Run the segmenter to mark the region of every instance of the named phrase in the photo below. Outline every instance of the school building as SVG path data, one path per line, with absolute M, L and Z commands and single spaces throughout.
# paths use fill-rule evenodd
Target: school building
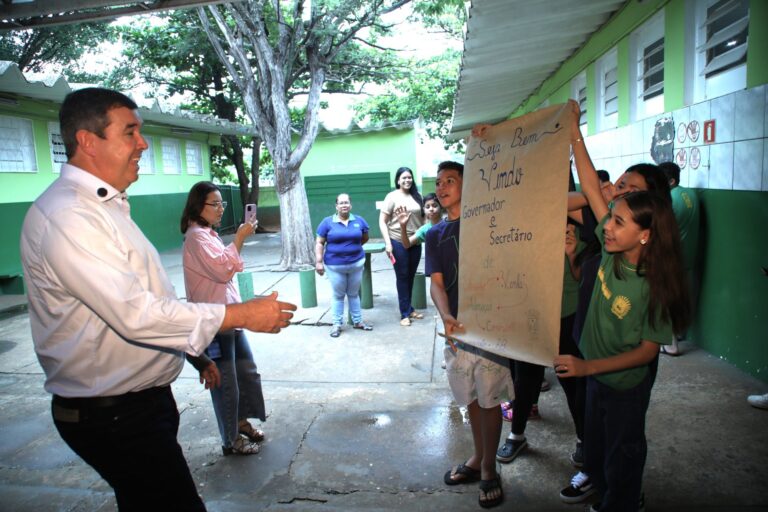
M 535 1 L 520 3 L 490 0 L 471 3 L 460 78 L 453 116 L 453 136 L 464 137 L 475 123 L 501 121 L 574 98 L 580 103 L 582 131 L 596 167 L 608 170 L 614 180 L 632 163 L 674 161 L 682 168 L 680 185 L 696 190 L 701 204 L 700 248 L 697 274 L 701 284 L 695 321 L 687 337 L 699 346 L 764 381 L 768 381 L 768 161 L 768 32 L 768 2 L 754 0 Z

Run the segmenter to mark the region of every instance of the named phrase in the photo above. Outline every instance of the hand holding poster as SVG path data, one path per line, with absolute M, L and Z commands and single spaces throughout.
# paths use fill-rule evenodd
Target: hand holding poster
M 573 113 L 566 104 L 550 107 L 489 127 L 478 137 L 473 136 L 469 141 L 466 153 L 461 208 L 461 243 L 459 251 L 459 319 L 467 331 L 460 336 L 462 341 L 505 357 L 550 366 L 558 352 L 560 312 L 562 293 L 570 145 L 569 121 Z

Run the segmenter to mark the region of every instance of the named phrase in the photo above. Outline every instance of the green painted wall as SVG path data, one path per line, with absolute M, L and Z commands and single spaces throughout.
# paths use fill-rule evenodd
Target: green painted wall
M 761 267 L 768 267 L 768 238 L 765 233 L 768 222 L 768 193 L 712 190 L 698 190 L 702 214 L 701 288 L 696 319 L 691 331 L 696 344 L 768 383 L 768 276 L 763 275 Z
M 753 87 L 763 84 L 768 83 L 768 50 L 768 32 L 765 25 L 768 21 L 768 3 L 764 0 L 751 0 L 750 5 L 750 16 L 748 32 L 747 77 L 747 88 Z
M 394 188 L 394 173 L 401 166 L 411 167 L 417 175 L 413 177 L 419 183 L 416 154 L 417 145 L 416 134 L 414 128 L 402 129 L 393 128 L 367 132 L 356 130 L 340 133 L 321 132 L 301 167 L 301 173 L 305 180 L 310 177 L 333 175 L 344 175 L 387 172 L 390 176 L 390 188 Z
M 381 232 L 378 225 L 379 211 L 376 207 L 376 202 L 381 201 L 393 189 L 389 173 L 384 171 L 376 173 L 351 174 L 331 176 L 310 176 L 305 178 L 312 226 L 314 231 L 324 217 L 335 214 L 335 200 L 339 193 L 349 193 L 352 204 L 352 212 L 363 217 L 369 225 L 369 238 L 381 238 Z

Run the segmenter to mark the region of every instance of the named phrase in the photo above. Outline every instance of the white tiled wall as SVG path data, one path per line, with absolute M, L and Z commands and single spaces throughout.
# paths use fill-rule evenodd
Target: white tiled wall
M 674 153 L 681 167 L 681 185 L 688 187 L 733 190 L 768 190 L 768 86 L 764 85 L 686 107 L 672 112 L 649 118 L 615 129 L 606 131 L 587 137 L 586 142 L 596 167 L 608 170 L 614 180 L 629 166 L 641 162 L 652 162 L 650 151 L 656 121 L 663 117 L 672 117 L 676 130 Z M 715 142 L 704 144 L 704 121 L 715 120 Z

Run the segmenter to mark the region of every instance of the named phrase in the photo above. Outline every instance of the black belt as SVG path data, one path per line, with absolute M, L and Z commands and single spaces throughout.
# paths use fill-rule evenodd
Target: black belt
M 53 394 L 53 403 L 58 406 L 68 409 L 81 409 L 104 408 L 113 407 L 147 399 L 160 394 L 165 393 L 170 391 L 170 385 L 154 387 L 139 391 L 126 393 L 121 395 L 90 397 L 64 397 Z

